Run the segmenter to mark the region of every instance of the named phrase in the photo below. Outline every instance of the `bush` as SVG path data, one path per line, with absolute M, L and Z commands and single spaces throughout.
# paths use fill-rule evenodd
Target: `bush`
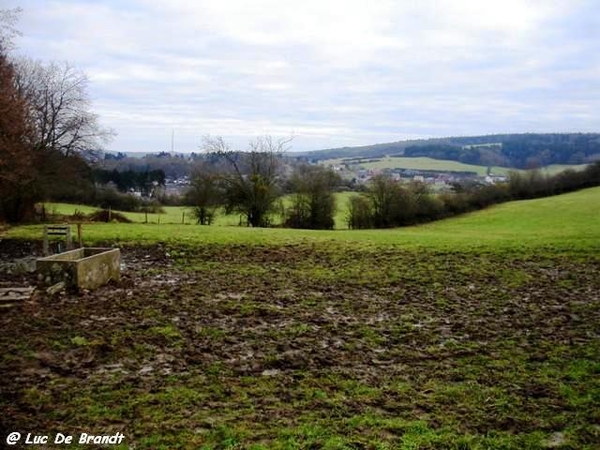
M 286 217 L 284 225 L 291 228 L 314 229 L 334 229 L 335 198 L 331 192 L 326 192 L 317 196 L 313 196 L 303 193 L 293 194 L 291 204 L 286 210 L 285 215 Z
M 101 188 L 96 190 L 95 197 L 92 202 L 93 206 L 98 206 L 104 209 L 111 209 L 134 212 L 139 211 L 142 205 L 142 200 L 139 198 L 129 194 L 122 194 L 112 188 Z
M 191 215 L 196 219 L 198 224 L 203 225 L 211 225 L 216 215 L 217 207 L 195 206 L 191 208 Z
M 371 203 L 368 198 L 363 195 L 358 195 L 350 197 L 348 204 L 347 224 L 350 229 L 358 229 L 373 228 L 373 213 Z
M 296 167 L 289 180 L 289 186 L 294 194 L 290 205 L 285 212 L 285 226 L 294 228 L 317 229 L 333 229 L 336 206 L 333 191 L 341 183 L 341 179 L 333 170 L 318 166 L 303 165 Z
M 114 211 L 108 210 L 100 210 L 95 212 L 88 215 L 88 219 L 93 222 L 112 222 L 127 223 L 131 223 L 132 221 L 122 214 Z
M 156 200 L 151 200 L 149 201 L 144 201 L 139 209 L 138 208 L 139 212 L 143 212 L 155 214 L 162 214 L 166 213 L 162 205 Z
M 471 210 L 482 209 L 491 205 L 508 201 L 511 199 L 510 187 L 506 185 L 501 184 L 499 185 L 485 185 L 474 189 L 468 193 L 467 200 Z
M 465 213 L 472 210 L 472 206 L 469 201 L 469 195 L 463 192 L 456 192 L 454 193 L 446 193 L 440 194 L 439 198 L 443 203 L 443 207 L 445 212 L 445 216 L 451 216 L 460 214 Z
M 445 206 L 442 200 L 431 194 L 427 194 L 419 199 L 415 204 L 414 223 L 421 223 L 436 220 L 446 216 Z

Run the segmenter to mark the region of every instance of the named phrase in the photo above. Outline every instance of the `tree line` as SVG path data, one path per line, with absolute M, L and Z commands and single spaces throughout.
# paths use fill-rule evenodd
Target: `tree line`
M 91 172 L 92 180 L 96 183 L 104 185 L 111 183 L 122 193 L 136 191 L 140 192 L 142 196 L 149 197 L 156 186 L 165 186 L 165 174 L 163 170 L 150 170 L 138 171 L 128 170 L 119 172 L 115 169 L 109 170 L 98 168 L 93 168 Z
M 108 153 L 104 154 L 104 159 L 95 162 L 96 167 L 106 170 L 111 170 L 115 169 L 121 172 L 130 170 L 134 172 L 154 171 L 159 170 L 163 172 L 167 178 L 177 179 L 190 175 L 190 171 L 194 160 L 197 156 L 193 154 L 189 155 L 173 155 L 162 152 L 158 154 L 149 154 L 142 157 L 130 157 L 123 153 L 119 153 L 115 155 Z
M 301 155 L 308 159 L 319 160 L 360 157 L 360 159 L 378 158 L 389 156 L 430 157 L 436 159 L 455 160 L 463 163 L 488 166 L 500 166 L 527 169 L 537 168 L 552 164 L 579 164 L 592 162 L 600 156 L 600 133 L 525 133 L 523 134 L 502 134 L 411 140 L 357 147 L 348 147 L 307 152 Z
M 436 159 L 453 160 L 469 164 L 480 165 L 492 165 L 525 169 L 533 169 L 552 164 L 581 164 L 589 162 L 595 157 L 600 155 L 600 135 L 596 134 L 521 134 L 517 135 L 505 135 L 489 136 L 484 139 L 470 138 L 452 138 L 422 145 L 410 145 L 403 150 L 403 156 L 414 157 L 426 156 Z
M 101 148 L 114 134 L 111 130 L 105 129 L 99 125 L 98 118 L 90 109 L 90 100 L 87 91 L 88 79 L 82 72 L 66 63 L 44 63 L 23 57 L 13 57 L 13 39 L 18 33 L 16 26 L 20 10 L 0 10 L 0 221 L 17 222 L 33 218 L 35 204 L 50 195 L 81 189 L 85 183 L 82 175 L 89 172 L 88 161 L 97 157 Z
M 247 152 L 232 151 L 227 143 L 220 137 L 208 137 L 204 138 L 202 146 L 207 156 L 197 164 L 193 172 L 190 188 L 186 196 L 186 203 L 193 206 L 194 214 L 199 224 L 210 225 L 218 211 L 222 209 L 228 214 L 235 213 L 240 215 L 242 224 L 254 227 L 272 226 L 272 218 L 274 214 L 284 215 L 284 226 L 296 228 L 333 229 L 336 206 L 333 192 L 341 183 L 341 178 L 330 169 L 320 166 L 297 165 L 293 168 L 284 164 L 284 154 L 291 139 L 282 139 L 276 140 L 269 136 L 257 138 L 249 144 L 249 148 Z M 284 194 L 291 194 L 291 200 L 287 206 L 280 200 Z
M 349 202 L 347 217 L 348 226 L 353 229 L 398 227 L 433 221 L 484 208 L 494 204 L 515 200 L 529 199 L 561 194 L 581 189 L 600 185 L 600 160 L 579 171 L 567 170 L 553 176 L 546 175 L 538 170 L 522 172 L 512 171 L 506 183 L 484 185 L 472 183 L 455 184 L 452 192 L 437 194 L 432 193 L 426 185 L 420 182 L 402 183 L 386 174 L 378 175 L 372 178 L 364 193 L 352 197 Z

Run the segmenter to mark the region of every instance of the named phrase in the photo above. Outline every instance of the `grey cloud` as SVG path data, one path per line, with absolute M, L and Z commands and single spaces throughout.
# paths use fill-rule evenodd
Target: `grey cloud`
M 177 150 L 194 152 L 203 134 L 221 134 L 242 147 L 255 134 L 296 134 L 294 150 L 373 143 L 416 137 L 532 131 L 597 131 L 600 87 L 600 6 L 595 2 L 518 1 L 482 2 L 465 0 L 409 2 L 380 1 L 371 6 L 359 1 L 309 0 L 300 4 L 272 0 L 213 2 L 140 0 L 133 2 L 104 2 L 27 0 L 23 5 L 21 52 L 36 58 L 68 60 L 90 74 L 93 103 L 103 122 L 120 133 L 110 148 L 122 151 L 156 151 L 169 149 L 171 129 L 176 130 Z

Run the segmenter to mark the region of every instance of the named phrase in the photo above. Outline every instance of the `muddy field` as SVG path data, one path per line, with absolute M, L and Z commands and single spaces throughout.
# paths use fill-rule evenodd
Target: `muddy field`
M 359 250 L 340 244 L 323 249 L 308 246 L 207 246 L 196 248 L 159 246 L 122 248 L 122 280 L 92 292 L 64 292 L 50 297 L 41 287 L 21 306 L 3 309 L 0 319 L 1 341 L 0 429 L 25 432 L 125 433 L 127 448 L 426 448 L 600 448 L 600 259 L 593 256 L 440 253 L 431 251 Z M 37 244 L 0 240 L 0 281 L 3 286 L 36 285 L 36 274 L 20 273 L 11 262 L 40 251 Z

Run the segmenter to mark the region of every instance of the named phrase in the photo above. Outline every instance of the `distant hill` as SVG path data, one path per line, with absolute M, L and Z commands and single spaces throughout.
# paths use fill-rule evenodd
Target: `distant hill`
M 415 140 L 411 140 L 357 147 L 348 147 L 320 150 L 304 153 L 305 157 L 318 160 L 361 157 L 374 158 L 386 156 L 428 157 L 438 159 L 451 160 L 474 165 L 511 167 L 525 169 L 545 166 L 553 164 L 581 164 L 600 159 L 600 133 L 567 133 L 545 134 L 529 133 L 525 134 L 504 134 L 464 137 L 455 137 Z

